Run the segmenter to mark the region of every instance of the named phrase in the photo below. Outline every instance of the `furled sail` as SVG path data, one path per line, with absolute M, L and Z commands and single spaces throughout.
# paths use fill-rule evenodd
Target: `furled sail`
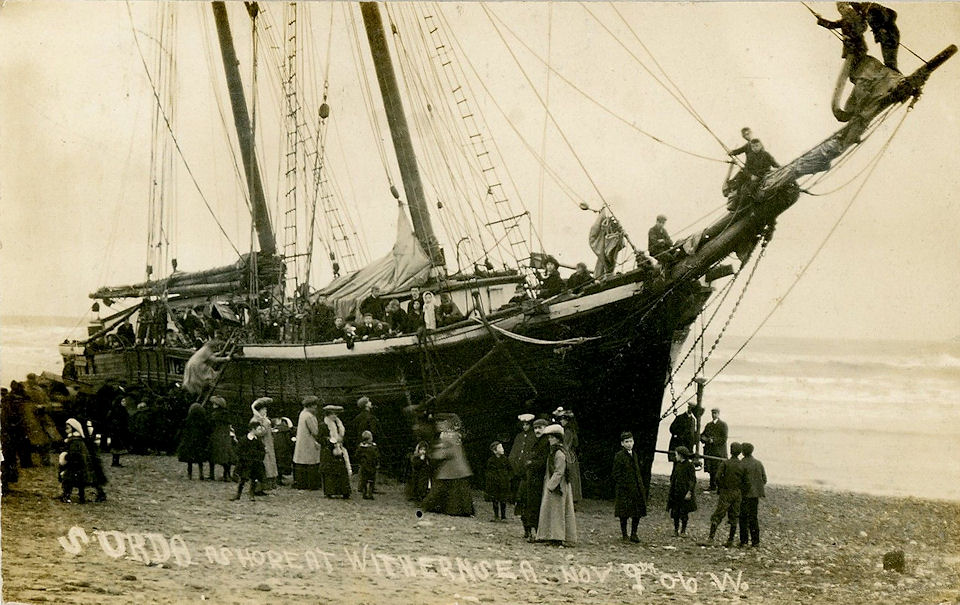
M 398 213 L 396 242 L 390 253 L 355 272 L 336 279 L 317 293 L 317 297 L 325 297 L 328 304 L 333 306 L 339 316 L 347 318 L 354 310 L 359 302 L 370 294 L 374 285 L 384 293 L 401 291 L 424 284 L 428 280 L 431 263 L 415 236 L 410 221 L 401 207 Z
M 112 299 L 166 295 L 171 296 L 177 295 L 185 297 L 245 293 L 249 287 L 250 275 L 250 254 L 243 254 L 234 264 L 195 272 L 176 272 L 166 278 L 127 286 L 103 287 L 90 294 L 90 298 L 101 299 L 108 298 Z M 257 253 L 256 265 L 259 284 L 272 284 L 278 282 L 283 269 L 279 259 L 275 256 Z

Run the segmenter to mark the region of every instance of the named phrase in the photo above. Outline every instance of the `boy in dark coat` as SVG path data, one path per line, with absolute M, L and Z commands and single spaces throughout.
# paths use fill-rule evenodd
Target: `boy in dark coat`
M 511 480 L 512 474 L 510 461 L 504 454 L 504 447 L 500 441 L 494 441 L 489 448 L 493 454 L 488 460 L 485 473 L 485 483 L 486 499 L 492 502 L 494 514 L 493 520 L 506 520 L 505 514 L 508 501 L 512 500 Z
M 671 512 L 674 523 L 674 536 L 685 536 L 689 513 L 697 510 L 696 495 L 696 476 L 690 450 L 684 446 L 678 446 L 675 451 L 676 458 L 670 480 L 670 485 L 667 506 L 667 510 Z
M 624 431 L 621 435 L 621 449 L 615 454 L 612 475 L 615 491 L 615 515 L 619 518 L 622 537 L 622 541 L 639 542 L 637 531 L 640 517 L 646 516 L 646 492 L 640 474 L 640 468 L 638 456 L 633 449 L 634 441 L 632 433 Z M 631 523 L 631 532 L 628 539 L 626 527 L 628 518 Z
M 363 499 L 374 499 L 375 479 L 380 460 L 379 450 L 376 444 L 373 440 L 373 434 L 368 430 L 363 430 L 361 437 L 361 442 L 357 449 L 356 457 L 359 468 L 359 487 L 362 491 L 363 495 Z
M 249 432 L 239 438 L 235 448 L 237 460 L 237 472 L 240 478 L 239 484 L 235 495 L 230 499 L 235 501 L 240 499 L 245 483 L 251 481 L 250 500 L 255 500 L 255 495 L 265 478 L 265 469 L 264 465 L 265 447 L 262 441 L 262 436 L 267 432 L 257 419 L 251 419 L 249 425 Z

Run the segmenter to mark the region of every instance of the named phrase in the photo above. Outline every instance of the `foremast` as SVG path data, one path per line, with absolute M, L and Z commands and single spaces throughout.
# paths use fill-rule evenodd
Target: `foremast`
M 214 1 L 212 7 L 216 24 L 224 69 L 229 90 L 232 109 L 242 159 L 244 166 L 255 228 L 257 233 L 260 252 L 266 255 L 274 255 L 276 251 L 276 243 L 267 208 L 255 150 L 252 129 L 238 66 L 239 62 L 235 49 L 224 2 Z

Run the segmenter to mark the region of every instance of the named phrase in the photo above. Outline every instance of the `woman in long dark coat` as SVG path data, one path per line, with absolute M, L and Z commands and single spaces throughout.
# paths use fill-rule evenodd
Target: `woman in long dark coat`
M 222 480 L 227 482 L 231 481 L 231 467 L 237 463 L 237 459 L 231 434 L 231 417 L 224 398 L 217 396 L 212 396 L 209 400 L 213 407 L 210 414 L 211 431 L 210 436 L 210 479 L 214 481 L 214 467 L 220 464 L 223 468 L 223 475 Z
M 324 418 L 319 424 L 318 440 L 320 447 L 320 471 L 322 476 L 324 494 L 329 498 L 340 497 L 344 499 L 349 499 L 351 494 L 350 475 L 351 471 L 349 457 L 344 443 L 345 429 L 336 413 L 343 411 L 342 406 L 328 405 L 323 407 L 324 413 Z
M 684 446 L 680 446 L 675 449 L 676 459 L 671 475 L 667 506 L 674 521 L 674 536 L 685 536 L 689 513 L 697 510 L 696 493 L 697 484 L 694 464 L 689 449 Z
M 208 415 L 201 403 L 195 402 L 190 407 L 185 421 L 180 443 L 178 449 L 178 460 L 187 464 L 188 479 L 192 479 L 193 466 L 194 462 L 199 465 L 200 480 L 204 480 L 203 467 L 204 463 L 210 460 L 210 424 Z

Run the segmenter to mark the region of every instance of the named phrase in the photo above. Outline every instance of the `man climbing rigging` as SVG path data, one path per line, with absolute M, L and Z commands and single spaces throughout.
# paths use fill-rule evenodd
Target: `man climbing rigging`
M 852 54 L 856 57 L 854 64 L 866 53 L 866 44 L 863 35 L 868 25 L 874 35 L 874 39 L 881 47 L 884 64 L 891 69 L 898 71 L 897 56 L 900 38 L 900 33 L 896 23 L 897 13 L 892 9 L 873 2 L 837 2 L 837 7 L 841 17 L 838 21 L 830 21 L 817 14 L 817 24 L 828 29 L 840 29 L 843 37 L 844 48 L 843 57 Z

